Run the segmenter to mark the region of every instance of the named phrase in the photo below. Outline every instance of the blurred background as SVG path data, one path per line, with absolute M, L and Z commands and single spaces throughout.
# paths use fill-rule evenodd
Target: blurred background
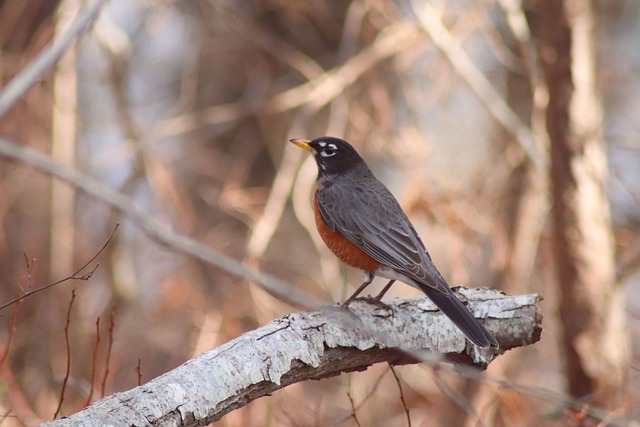
M 577 365 L 599 364 L 597 351 L 588 362 L 578 356 L 587 347 L 571 337 L 571 321 L 585 314 L 565 303 L 592 297 L 608 306 L 582 325 L 593 325 L 618 392 L 612 400 L 602 399 L 597 377 L 580 406 L 598 405 L 609 415 L 638 414 L 640 329 L 640 179 L 640 3 L 630 0 L 567 2 L 576 44 L 575 56 L 563 57 L 545 43 L 544 25 L 562 1 L 470 0 L 466 1 L 370 0 L 312 2 L 204 0 L 110 0 L 97 21 L 52 70 L 0 120 L 0 135 L 108 184 L 163 224 L 237 260 L 247 261 L 328 303 L 344 300 L 360 282 L 360 273 L 340 265 L 316 236 L 309 194 L 317 169 L 311 157 L 287 142 L 289 138 L 331 135 L 348 139 L 402 203 L 443 274 L 452 285 L 498 288 L 510 293 L 540 293 L 544 315 L 542 341 L 502 356 L 488 370 L 489 381 L 465 381 L 449 369 L 422 365 L 396 368 L 413 425 L 591 425 L 565 403 L 586 394 L 575 383 Z M 105 394 L 128 389 L 168 371 L 196 355 L 297 309 L 267 294 L 261 287 L 179 253 L 149 238 L 125 215 L 28 165 L 2 158 L 0 164 L 0 304 L 26 291 L 66 277 L 95 255 L 119 222 L 119 228 L 91 280 L 61 284 L 0 311 L 0 412 L 6 425 L 33 425 L 54 417 L 67 364 L 65 329 L 67 321 L 71 364 L 61 414 L 70 414 Z M 215 426 L 356 426 L 407 425 L 397 383 L 386 364 L 319 382 L 296 384 L 223 417 Z M 591 226 L 579 228 L 578 237 L 605 244 L 584 246 L 607 270 L 598 291 L 566 286 L 561 234 L 557 179 L 564 169 L 545 129 L 545 121 L 566 118 L 545 107 L 555 74 L 543 65 L 577 62 L 591 51 L 596 59 L 575 78 L 591 81 L 592 93 L 572 105 L 568 128 L 579 135 L 581 122 L 593 127 L 585 150 L 571 137 L 565 152 L 595 157 L 595 169 L 585 168 L 596 189 L 580 212 L 599 215 L 599 238 L 590 240 Z M 5 85 L 55 37 L 63 34 L 84 2 L 45 0 L 22 2 L 0 0 L 0 84 Z M 573 275 L 590 277 L 592 262 L 576 262 Z M 396 283 L 390 296 L 415 295 L 414 289 Z M 385 282 L 377 279 L 368 292 L 376 293 Z

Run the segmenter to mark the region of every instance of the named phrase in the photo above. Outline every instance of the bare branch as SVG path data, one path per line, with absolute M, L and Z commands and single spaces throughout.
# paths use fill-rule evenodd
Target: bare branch
M 114 331 L 116 323 L 115 314 L 115 309 L 112 309 L 111 313 L 110 324 L 108 329 L 109 335 L 107 351 L 105 361 L 105 366 L 101 386 L 101 397 L 104 397 L 106 388 L 106 384 L 109 376 L 110 367 L 110 363 L 114 338 Z
M 70 376 L 71 362 L 71 353 L 69 333 L 69 328 L 71 316 L 71 312 L 73 305 L 76 296 L 75 289 L 72 290 L 71 298 L 69 304 L 66 318 L 66 322 L 64 330 L 66 353 L 66 370 L 61 390 L 60 395 L 58 406 L 54 415 L 54 419 L 57 417 L 61 410 L 64 399 L 65 394 L 68 381 Z
M 355 411 L 357 411 L 363 407 L 377 392 L 387 371 L 381 375 L 380 375 L 375 383 L 371 388 L 368 393 L 355 408 Z M 334 421 L 330 426 L 337 426 L 342 424 L 351 419 L 351 414 L 348 414 Z
M 82 274 L 80 273 L 97 259 L 100 254 L 104 251 L 111 241 L 119 225 L 118 223 L 107 240 L 97 253 L 88 261 L 72 274 L 64 278 L 40 287 L 36 289 L 31 290 L 31 286 L 29 286 L 29 290 L 18 297 L 4 304 L 0 305 L 0 310 L 5 308 L 35 294 L 60 284 L 70 280 L 89 280 L 95 272 L 99 265 L 99 263 L 94 266 L 88 273 Z M 33 263 L 29 264 L 27 257 L 27 267 L 29 271 L 29 281 L 31 278 L 31 270 Z M 0 144 L 2 143 L 2 139 L 0 137 Z
M 357 414 L 357 413 L 353 399 L 353 398 L 350 391 L 348 391 L 347 394 L 351 407 L 351 413 L 350 418 L 352 418 L 356 424 L 357 427 L 362 427 L 358 419 Z
M 23 253 L 25 259 L 27 270 L 27 279 L 28 281 L 27 290 L 30 291 L 32 290 L 32 273 L 36 258 L 31 259 L 31 262 L 29 259 L 26 250 Z
M 195 426 L 206 425 L 251 401 L 294 383 L 305 380 L 327 378 L 346 372 L 363 370 L 375 363 L 407 364 L 422 361 L 435 363 L 446 360 L 483 368 L 495 357 L 508 349 L 533 343 L 539 339 L 541 317 L 537 307 L 538 295 L 508 296 L 494 290 L 466 289 L 464 293 L 472 311 L 482 318 L 501 345 L 500 350 L 479 349 L 466 341 L 464 337 L 426 297 L 402 298 L 389 300 L 390 309 L 385 309 L 357 300 L 348 311 L 336 306 L 327 306 L 317 312 L 302 312 L 290 314 L 205 353 L 140 387 L 104 398 L 72 416 L 46 424 L 50 426 L 146 425 L 153 424 Z M 458 371 L 479 379 L 480 371 L 458 365 Z
M 405 412 L 407 420 L 407 423 L 408 427 L 411 427 L 411 423 L 410 412 L 407 405 L 404 395 L 401 383 L 399 377 L 395 371 L 395 370 L 391 364 L 389 364 L 389 367 L 393 375 L 398 387 L 399 391 L 399 396 Z
M 139 387 L 142 383 L 143 374 L 142 373 L 141 362 L 141 358 L 138 358 L 137 364 L 136 366 L 137 384 Z
M 91 402 L 93 397 L 95 384 L 97 365 L 97 358 L 99 349 L 100 339 L 100 317 L 98 317 L 96 321 L 96 340 L 93 354 L 92 363 L 91 378 L 89 384 L 90 388 L 85 405 L 88 406 Z
M 455 69 L 478 97 L 478 100 L 484 104 L 495 119 L 516 138 L 516 140 L 523 150 L 536 166 L 545 169 L 548 163 L 547 153 L 539 147 L 533 137 L 531 130 L 512 110 L 481 71 L 477 67 L 442 22 L 440 15 L 428 1 L 419 3 L 413 0 L 414 9 L 419 21 L 434 43 L 438 47 L 451 63 Z
M 77 38 L 82 35 L 96 18 L 106 0 L 94 0 L 80 11 L 66 33 L 52 42 L 27 66 L 10 82 L 6 86 L 0 93 L 0 119 L 4 116 L 17 101 L 37 82 L 39 78 L 57 62 Z
M 115 191 L 95 178 L 55 162 L 47 156 L 38 152 L 11 142 L 4 138 L 0 138 L 0 156 L 26 163 L 45 173 L 52 175 L 68 183 L 89 195 L 105 203 L 126 215 L 144 232 L 151 238 L 179 252 L 201 260 L 239 277 L 253 281 L 261 286 L 269 293 L 283 301 L 301 308 L 319 307 L 320 302 L 311 296 L 302 293 L 283 281 L 249 266 L 245 265 L 202 244 L 188 237 L 178 234 L 158 222 L 156 218 L 139 207 L 129 198 Z
M 0 367 L 3 365 L 7 358 L 16 329 L 16 321 L 18 312 L 20 307 L 23 301 L 22 299 L 18 301 L 15 307 L 12 315 L 10 324 L 9 331 L 4 349 L 4 351 L 0 357 Z
M 300 107 L 308 108 L 312 111 L 316 111 L 326 105 L 341 94 L 352 84 L 366 72 L 380 62 L 403 52 L 424 38 L 416 25 L 405 23 L 391 25 L 386 28 L 374 42 L 343 64 L 322 74 L 316 78 L 300 85 L 283 91 L 268 99 L 247 103 L 232 103 L 212 106 L 201 111 L 177 116 L 165 120 L 157 124 L 151 134 L 155 136 L 169 136 L 192 131 L 202 126 L 219 124 L 240 119 L 258 112 L 273 114 L 284 112 Z

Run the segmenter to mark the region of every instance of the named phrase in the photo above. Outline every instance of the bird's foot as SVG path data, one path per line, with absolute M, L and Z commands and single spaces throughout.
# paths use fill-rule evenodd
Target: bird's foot
M 348 309 L 349 305 L 355 300 L 360 301 L 366 302 L 366 303 L 383 309 L 392 310 L 392 307 L 382 302 L 380 298 L 369 295 L 370 296 L 349 299 L 342 304 L 341 303 L 341 307 Z

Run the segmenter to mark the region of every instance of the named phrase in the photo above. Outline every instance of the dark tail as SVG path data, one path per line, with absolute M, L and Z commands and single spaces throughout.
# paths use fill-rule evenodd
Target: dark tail
M 475 345 L 482 348 L 491 347 L 499 347 L 497 340 L 478 322 L 460 300 L 451 292 L 446 294 L 426 285 L 418 283 L 421 289 L 435 304 L 466 336 Z

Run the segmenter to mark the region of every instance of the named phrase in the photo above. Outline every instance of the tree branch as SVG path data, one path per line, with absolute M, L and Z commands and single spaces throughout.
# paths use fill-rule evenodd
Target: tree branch
M 106 0 L 94 0 L 93 2 L 85 6 L 78 14 L 66 33 L 52 42 L 27 66 L 0 92 L 0 118 L 2 118 L 17 101 L 21 97 L 34 85 L 43 74 L 57 62 L 77 38 L 83 34 L 89 26 L 96 18 Z
M 405 364 L 421 362 L 453 361 L 483 369 L 498 355 L 509 349 L 534 343 L 540 339 L 542 317 L 537 306 L 538 295 L 507 296 L 498 291 L 482 289 L 460 289 L 473 313 L 481 319 L 501 344 L 500 350 L 479 349 L 469 343 L 445 316 L 425 297 L 399 298 L 391 300 L 387 309 L 357 299 L 347 311 L 337 306 L 326 306 L 315 312 L 301 312 L 290 314 L 205 353 L 142 386 L 104 398 L 74 415 L 45 424 L 45 426 L 166 425 L 203 426 L 250 402 L 296 382 L 332 377 L 344 372 L 364 370 L 376 363 Z M 467 370 L 467 375 L 478 377 L 478 371 Z
M 456 71 L 478 97 L 479 102 L 483 103 L 495 120 L 514 136 L 516 141 L 532 162 L 537 167 L 544 169 L 548 166 L 547 154 L 534 138 L 531 130 L 513 111 L 483 73 L 479 69 L 462 47 L 461 43 L 451 34 L 441 20 L 441 14 L 429 2 L 419 3 L 413 0 L 414 11 L 425 32 L 448 59 Z
M 242 103 L 236 102 L 212 106 L 196 112 L 191 112 L 166 119 L 156 124 L 151 133 L 154 137 L 175 135 L 190 132 L 205 125 L 214 125 L 229 122 L 259 112 L 270 114 L 281 113 L 305 106 L 313 111 L 317 111 L 329 103 L 367 72 L 381 62 L 405 51 L 423 38 L 419 30 L 414 24 L 402 23 L 388 26 L 376 39 L 372 44 L 364 48 L 343 64 L 325 72 L 313 79 L 279 93 L 266 99 Z
M 297 290 L 285 282 L 252 267 L 241 263 L 202 244 L 188 237 L 175 232 L 166 226 L 159 223 L 154 215 L 146 212 L 135 204 L 133 200 L 119 193 L 91 176 L 57 163 L 48 156 L 0 137 L 0 156 L 19 161 L 34 167 L 65 182 L 121 212 L 135 223 L 148 236 L 156 241 L 169 247 L 176 251 L 203 261 L 239 277 L 250 280 L 258 284 L 269 293 L 277 298 L 294 306 L 305 308 L 318 306 L 319 302 L 314 298 Z

